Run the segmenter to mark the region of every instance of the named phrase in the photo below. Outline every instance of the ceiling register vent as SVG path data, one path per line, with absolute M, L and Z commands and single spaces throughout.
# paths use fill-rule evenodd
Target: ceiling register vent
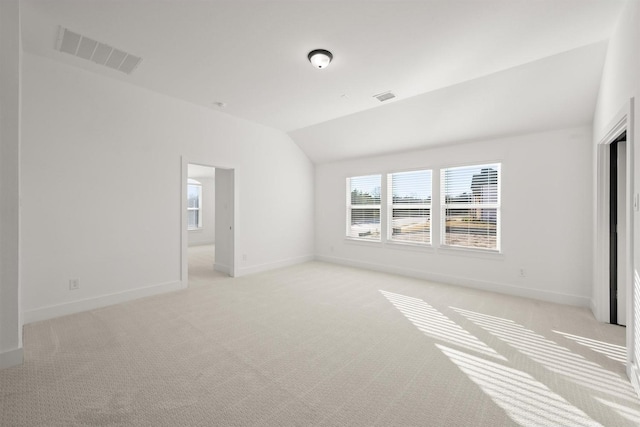
M 377 99 L 381 102 L 383 102 L 396 97 L 396 95 L 389 91 L 372 96 Z
M 135 70 L 142 60 L 140 57 L 132 55 L 128 53 L 105 44 L 73 32 L 65 28 L 60 27 L 56 46 L 57 50 L 97 63 L 122 72 L 126 74 L 130 74 Z

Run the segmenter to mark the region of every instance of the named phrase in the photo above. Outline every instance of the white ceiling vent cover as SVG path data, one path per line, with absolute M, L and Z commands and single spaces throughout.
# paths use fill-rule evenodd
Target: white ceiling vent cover
M 372 96 L 377 99 L 381 102 L 383 102 L 396 97 L 396 95 L 389 91 Z
M 141 58 L 92 39 L 73 32 L 60 26 L 56 47 L 57 50 L 97 63 L 122 72 L 126 74 L 130 74 L 135 70 L 142 60 Z

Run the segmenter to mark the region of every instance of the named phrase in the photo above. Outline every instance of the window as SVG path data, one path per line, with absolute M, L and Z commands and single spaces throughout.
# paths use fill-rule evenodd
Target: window
M 188 226 L 188 230 L 193 230 L 202 228 L 202 187 L 201 183 L 193 179 L 188 179 L 187 192 L 187 208 Z
M 371 240 L 380 241 L 381 181 L 381 175 L 364 176 L 347 178 L 347 228 L 346 233 L 347 237 Z
M 388 197 L 389 219 L 388 237 L 389 241 L 427 244 L 431 244 L 431 213 L 432 191 L 432 170 L 421 170 L 416 171 L 388 174 L 388 187 L 391 192 L 391 197 Z
M 442 245 L 479 249 L 500 250 L 500 163 L 492 164 L 450 168 L 441 170 L 442 200 Z

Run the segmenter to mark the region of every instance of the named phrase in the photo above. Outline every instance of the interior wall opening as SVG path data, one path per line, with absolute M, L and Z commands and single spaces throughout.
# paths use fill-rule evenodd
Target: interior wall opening
M 627 297 L 628 277 L 627 273 L 628 263 L 628 256 L 627 251 L 629 210 L 627 192 L 627 155 L 626 132 L 624 130 L 610 145 L 610 200 L 609 206 L 610 230 L 610 259 L 609 266 L 610 306 L 610 323 L 625 326 L 627 322 Z
M 206 284 L 212 281 L 233 276 L 233 171 L 229 169 L 217 168 L 213 166 L 193 163 L 187 163 L 186 168 L 186 179 L 182 204 L 184 217 L 183 226 L 183 278 L 190 286 Z
M 188 164 L 187 181 L 187 226 L 188 248 L 188 280 L 190 285 L 208 280 L 214 279 L 225 275 L 214 270 L 215 261 L 215 168 L 196 164 Z

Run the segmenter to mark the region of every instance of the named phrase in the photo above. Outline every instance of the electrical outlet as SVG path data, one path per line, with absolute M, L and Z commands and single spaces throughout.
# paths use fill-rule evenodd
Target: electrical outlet
M 519 271 L 519 277 L 526 277 L 526 272 L 524 268 L 520 268 Z
M 75 278 L 77 279 L 70 279 L 69 282 L 69 290 L 75 290 L 79 289 L 80 286 L 79 279 Z
M 242 259 L 245 263 L 247 260 L 247 254 L 243 254 Z

